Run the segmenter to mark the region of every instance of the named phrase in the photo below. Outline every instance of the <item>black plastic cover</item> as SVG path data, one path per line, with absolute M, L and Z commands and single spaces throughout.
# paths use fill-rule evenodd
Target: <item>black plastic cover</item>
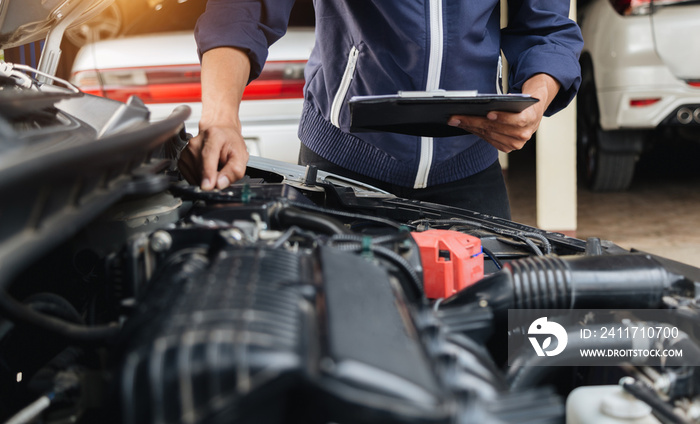
M 280 249 L 226 247 L 199 251 L 185 250 L 170 258 L 160 276 L 152 285 L 123 335 L 128 344 L 121 372 L 121 398 L 124 423 L 235 422 L 445 422 L 449 418 L 451 397 L 440 383 L 408 306 L 384 269 L 358 255 L 324 247 L 314 251 L 294 252 Z

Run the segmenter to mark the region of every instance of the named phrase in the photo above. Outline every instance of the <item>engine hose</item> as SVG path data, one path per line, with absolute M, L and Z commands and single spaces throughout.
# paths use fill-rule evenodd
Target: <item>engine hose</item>
M 1 288 L 5 285 L 0 282 L 0 314 L 12 322 L 26 324 L 53 333 L 73 342 L 86 343 L 102 343 L 110 341 L 119 333 L 120 329 L 119 325 L 86 326 L 72 323 L 40 313 L 15 300 L 6 290 Z
M 284 206 L 276 211 L 275 217 L 281 226 L 286 227 L 295 225 L 304 228 L 313 230 L 325 234 L 332 235 L 351 234 L 350 230 L 344 226 L 341 222 L 327 216 L 317 213 L 302 210 L 298 208 L 289 206 Z
M 24 303 L 29 307 L 35 311 L 77 324 L 86 324 L 83 318 L 73 306 L 72 304 L 62 297 L 52 293 L 39 293 L 29 297 L 29 298 L 24 299 Z
M 554 356 L 538 356 L 535 350 L 526 346 L 518 357 L 513 360 L 506 376 L 512 390 L 517 390 L 537 385 L 549 374 L 556 371 L 558 366 L 563 366 L 568 364 L 589 365 L 594 366 L 600 363 L 600 358 L 594 357 L 581 357 L 580 350 L 591 349 L 591 340 L 579 337 L 581 330 L 598 331 L 601 326 L 597 326 L 578 326 L 574 329 L 567 331 L 568 341 L 565 349 L 560 353 Z M 660 337 L 640 339 L 628 338 L 596 338 L 595 350 L 602 350 L 615 349 L 619 350 L 632 349 L 651 349 L 655 346 L 661 345 L 665 349 L 671 348 L 683 350 L 683 357 L 668 358 L 666 364 L 672 366 L 690 365 L 692 361 L 700 355 L 700 348 L 690 340 L 687 334 L 680 330 L 678 339 L 671 340 Z M 650 327 L 666 326 L 666 324 L 649 322 L 643 325 Z M 618 366 L 629 362 L 629 358 L 620 358 Z M 646 358 L 640 356 L 640 361 L 658 359 L 650 356 Z M 644 365 L 638 363 L 634 365 Z
M 652 414 L 664 424 L 689 424 L 691 422 L 676 414 L 672 406 L 665 402 L 650 388 L 636 381 L 634 382 L 622 382 L 623 389 L 639 400 L 645 403 L 652 408 Z
M 404 258 L 392 250 L 381 246 L 372 246 L 372 251 L 377 254 L 394 262 L 407 273 L 413 283 L 421 294 L 424 294 L 424 288 L 423 281 Z
M 636 308 L 659 308 L 663 306 L 663 296 L 669 293 L 676 284 L 685 281 L 684 277 L 669 271 L 648 255 L 631 253 L 619 255 L 556 257 L 552 256 L 532 257 L 506 263 L 502 270 L 457 293 L 443 302 L 439 307 L 447 308 L 486 300 L 496 315 L 505 315 L 508 309 Z
M 50 332 L 64 338 L 69 341 L 81 343 L 103 343 L 111 340 L 120 332 L 120 328 L 117 324 L 111 325 L 89 326 L 78 323 L 74 323 L 39 312 L 28 305 L 26 305 L 15 299 L 7 290 L 11 282 L 7 277 L 12 273 L 8 273 L 4 275 L 0 275 L 0 315 L 12 322 L 24 324 Z

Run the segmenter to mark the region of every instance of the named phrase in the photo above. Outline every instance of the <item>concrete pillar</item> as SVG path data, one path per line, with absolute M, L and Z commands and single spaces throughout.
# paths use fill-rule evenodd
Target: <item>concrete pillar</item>
M 537 226 L 543 229 L 565 233 L 574 236 L 577 228 L 577 196 L 576 173 L 576 106 L 574 101 L 569 106 L 552 117 L 544 118 L 536 135 L 537 149 L 536 154 Z M 571 0 L 571 18 L 576 20 L 576 0 Z
M 544 118 L 536 135 L 537 141 L 536 158 L 537 226 L 545 230 L 563 232 L 569 235 L 574 235 L 577 228 L 577 198 L 576 175 L 576 108 L 574 103 L 551 118 Z

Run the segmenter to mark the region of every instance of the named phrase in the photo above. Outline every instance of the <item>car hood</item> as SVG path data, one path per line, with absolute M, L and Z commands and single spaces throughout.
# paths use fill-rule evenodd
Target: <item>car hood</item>
M 0 4 L 0 48 L 9 48 L 18 46 L 45 38 L 52 28 L 59 28 L 63 30 L 68 27 L 80 24 L 99 13 L 114 0 L 2 0 Z

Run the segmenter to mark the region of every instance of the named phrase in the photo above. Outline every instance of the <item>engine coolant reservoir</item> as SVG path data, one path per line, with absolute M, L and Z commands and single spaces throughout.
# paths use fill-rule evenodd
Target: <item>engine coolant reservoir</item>
M 580 387 L 572 391 L 566 401 L 566 424 L 661 424 L 653 415 L 648 405 L 625 392 L 621 386 L 617 385 L 593 386 Z

